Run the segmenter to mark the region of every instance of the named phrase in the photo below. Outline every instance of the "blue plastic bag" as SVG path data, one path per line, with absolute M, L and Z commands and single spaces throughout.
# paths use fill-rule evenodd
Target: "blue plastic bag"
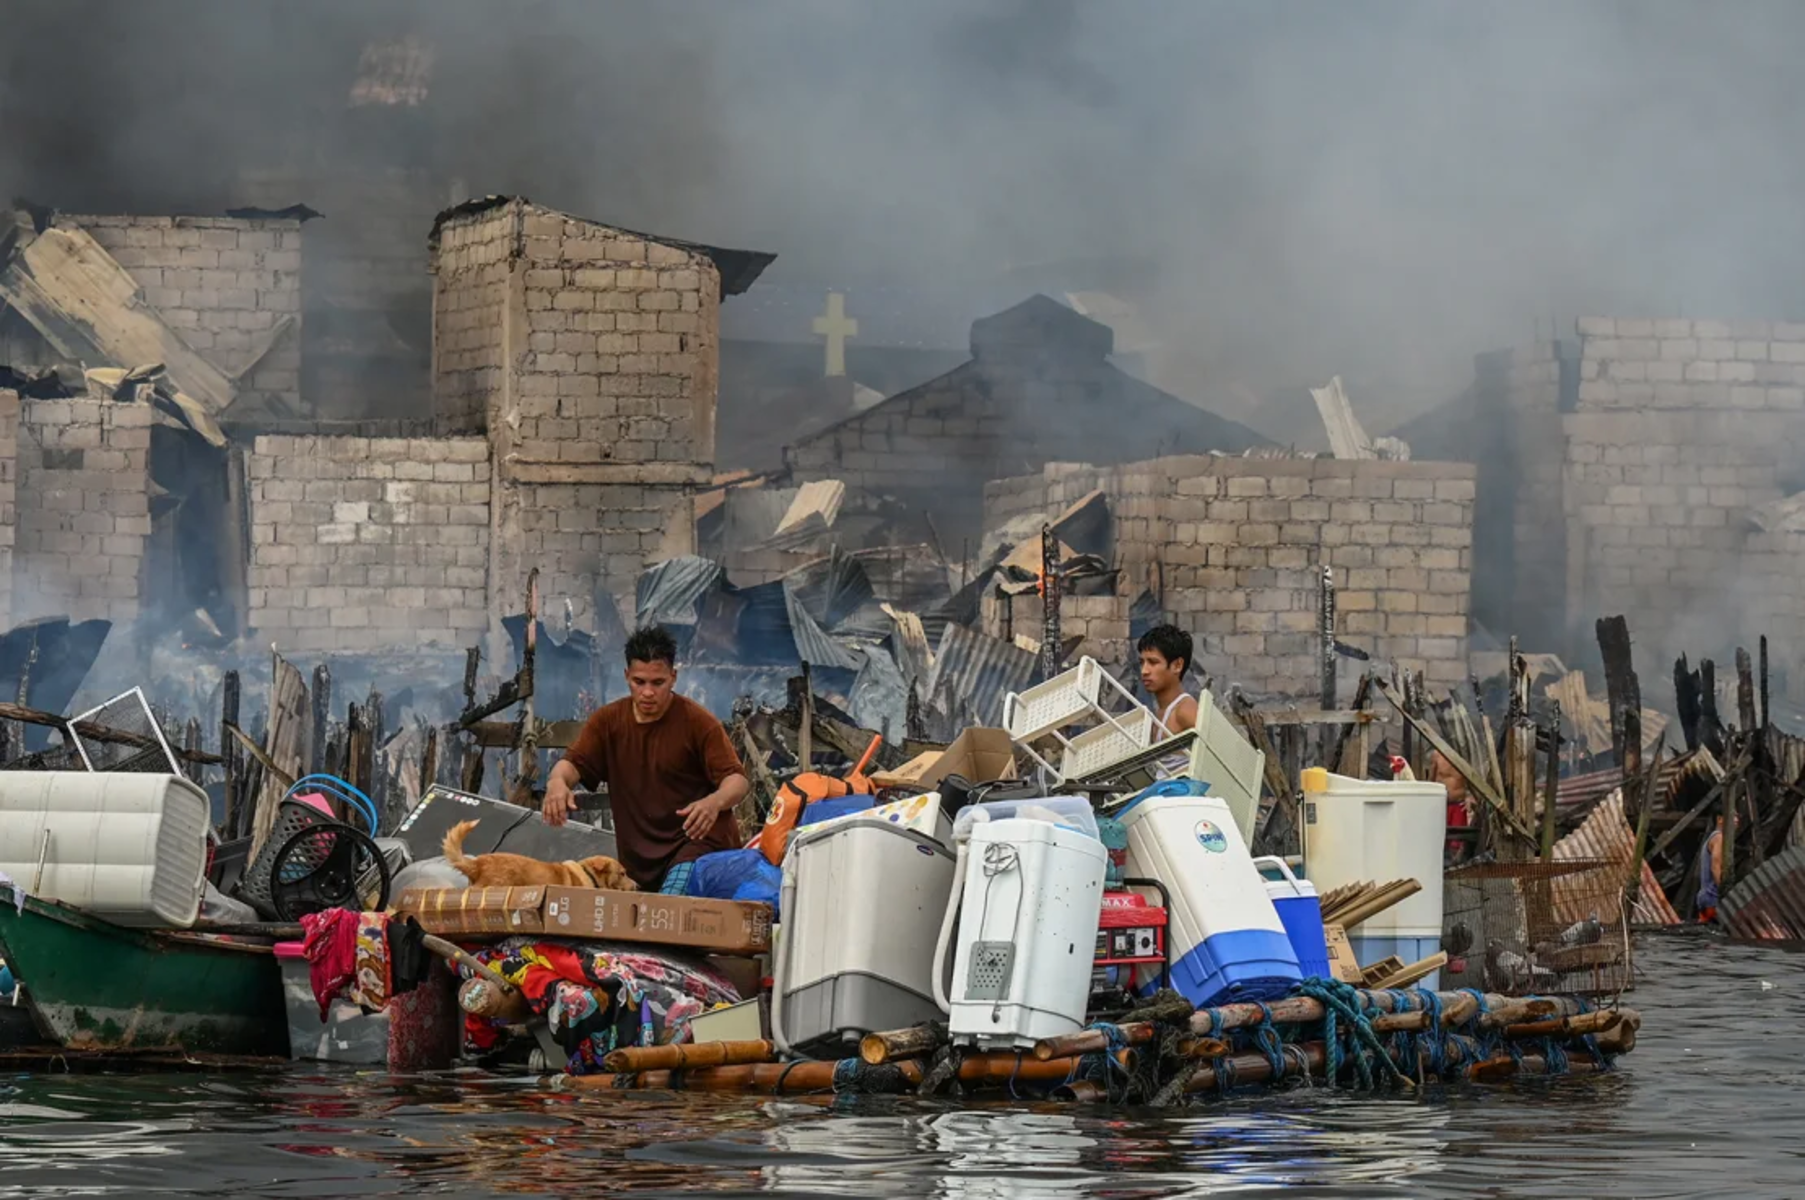
M 758 848 L 713 852 L 695 860 L 685 894 L 694 897 L 768 903 L 773 907 L 775 920 L 781 917 L 777 913 L 782 877 L 781 869 L 770 863 Z
M 797 824 L 799 828 L 838 818 L 850 814 L 869 810 L 875 806 L 875 798 L 868 795 L 851 795 L 815 800 L 805 808 Z

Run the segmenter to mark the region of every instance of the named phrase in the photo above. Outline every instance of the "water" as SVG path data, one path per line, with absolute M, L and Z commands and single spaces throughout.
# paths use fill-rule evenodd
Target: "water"
M 890 1099 L 832 1100 L 623 1094 L 546 1095 L 525 1081 L 481 1076 L 398 1081 L 379 1074 L 306 1069 L 224 1076 L 43 1076 L 0 1079 L 0 1196 L 714 1196 L 752 1194 L 971 1198 L 1215 1196 L 1290 1187 L 1296 1195 L 1362 1197 L 1801 1197 L 1805 1187 L 1805 957 L 1783 949 L 1736 946 L 1700 936 L 1644 937 L 1637 960 L 1645 978 L 1631 1001 L 1645 1016 L 1638 1047 L 1612 1075 L 1438 1091 L 1426 1101 L 1368 1101 L 1308 1091 L 1242 1099 L 1171 1115 L 1004 1103 L 969 1110 Z

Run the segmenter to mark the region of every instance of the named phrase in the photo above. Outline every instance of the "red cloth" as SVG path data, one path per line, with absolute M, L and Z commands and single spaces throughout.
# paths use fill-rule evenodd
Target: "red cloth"
M 332 909 L 324 912 L 302 916 L 301 923 L 305 932 L 303 952 L 310 965 L 310 980 L 315 998 L 320 1006 L 322 1023 L 326 1021 L 332 1002 L 349 988 L 355 977 L 358 914 L 342 909 Z
M 1446 803 L 1446 813 L 1445 824 L 1448 829 L 1459 829 L 1468 827 L 1470 819 L 1464 799 L 1460 801 L 1451 800 Z M 1466 847 L 1466 843 L 1458 839 L 1449 839 L 1446 844 L 1446 853 L 1451 858 L 1457 858 Z

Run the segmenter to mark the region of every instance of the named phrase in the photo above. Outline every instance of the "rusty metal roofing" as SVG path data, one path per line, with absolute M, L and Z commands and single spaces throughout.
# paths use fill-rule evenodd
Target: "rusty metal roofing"
M 1599 804 L 1579 827 L 1554 845 L 1555 860 L 1579 859 L 1601 861 L 1608 865 L 1587 872 L 1557 877 L 1549 882 L 1556 923 L 1565 924 L 1585 919 L 1593 910 L 1603 912 L 1602 900 L 1614 909 L 1627 881 L 1634 852 L 1634 833 L 1624 814 L 1621 792 L 1614 791 Z M 1631 921 L 1640 924 L 1675 925 L 1681 921 L 1646 861 L 1642 863 L 1639 896 Z
M 1794 846 L 1754 868 L 1720 901 L 1720 908 L 1726 924 L 1734 935 L 1749 938 L 1789 940 L 1805 940 L 1805 847 Z
M 1702 747 L 1698 750 L 1683 753 L 1664 759 L 1659 770 L 1657 785 L 1661 795 L 1670 801 L 1683 786 L 1696 780 L 1704 780 L 1707 786 L 1722 777 L 1723 770 L 1709 750 Z M 1559 781 L 1557 792 L 1557 808 L 1587 807 L 1601 801 L 1620 786 L 1623 777 L 1620 768 L 1614 767 L 1568 776 Z

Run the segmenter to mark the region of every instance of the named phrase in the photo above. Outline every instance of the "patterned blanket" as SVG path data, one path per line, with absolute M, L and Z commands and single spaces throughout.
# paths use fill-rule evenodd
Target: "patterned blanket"
M 534 1014 L 546 1017 L 555 1040 L 568 1056 L 565 1070 L 573 1075 L 599 1072 L 603 1056 L 616 1048 L 689 1041 L 689 1019 L 720 1004 L 737 1002 L 741 997 L 730 982 L 696 956 L 607 942 L 552 941 L 523 936 L 471 951 L 478 960 L 498 970 L 523 991 Z M 501 1023 L 470 1014 L 466 1018 L 466 1041 L 480 1051 L 493 1047 L 501 1038 Z M 459 968 L 466 979 L 473 972 Z

